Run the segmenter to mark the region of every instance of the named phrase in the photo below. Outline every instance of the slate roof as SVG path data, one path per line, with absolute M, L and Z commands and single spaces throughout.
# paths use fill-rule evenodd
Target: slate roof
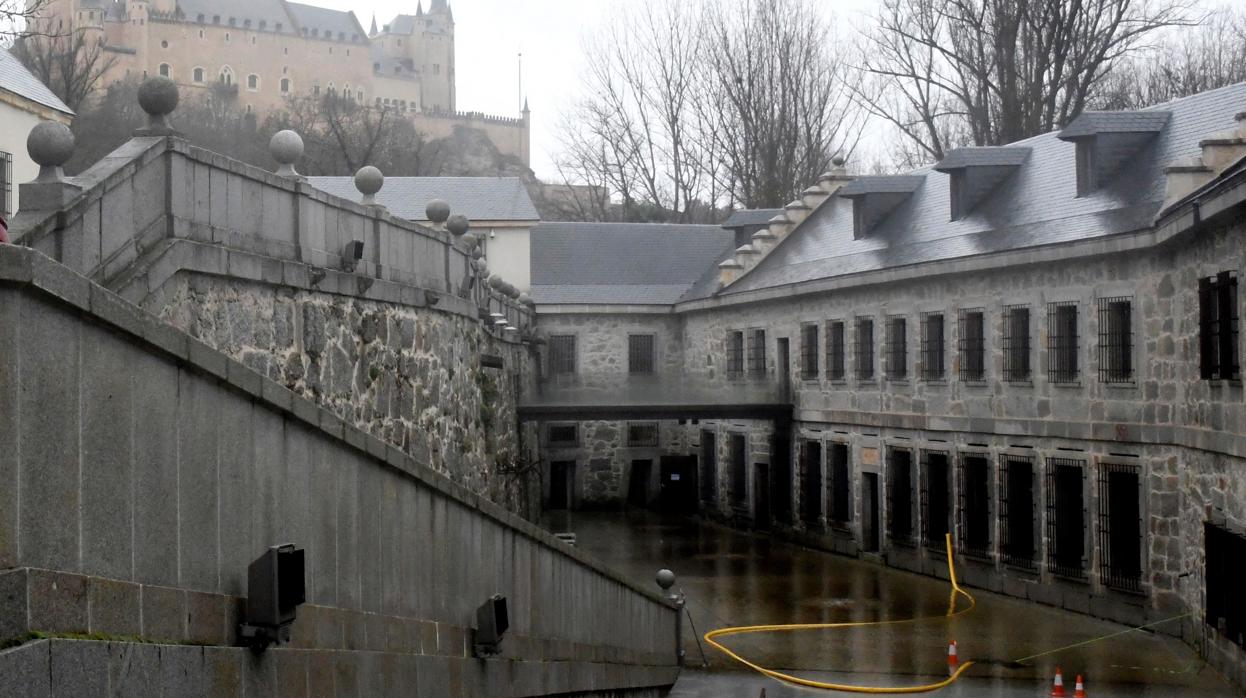
M 871 194 L 906 194 L 914 192 L 921 185 L 923 180 L 922 176 L 900 175 L 872 175 L 858 177 L 837 191 L 837 195 L 845 197 L 859 196 Z
M 11 54 L 6 50 L 0 48 L 0 89 L 4 90 L 28 100 L 71 116 L 75 113 L 44 84 L 32 74 Z
M 362 42 L 367 35 L 352 11 L 342 11 L 290 2 L 287 5 L 298 26 L 309 30 L 318 29 L 322 37 L 328 32 L 329 37 L 348 42 Z
M 1138 111 L 1104 112 L 1084 112 L 1073 120 L 1057 136 L 1063 140 L 1092 136 L 1101 133 L 1148 133 L 1161 131 L 1168 122 L 1172 113 L 1158 107 L 1152 110 Z
M 1246 82 L 1188 97 L 1149 109 L 1144 117 L 1130 118 L 1130 129 L 1165 121 L 1168 126 L 1120 167 L 1115 176 L 1089 195 L 1076 196 L 1075 145 L 1061 140 L 1062 132 L 1046 133 L 1015 144 L 1032 150 L 1026 162 L 967 215 L 957 221 L 949 221 L 949 176 L 927 168 L 911 172 L 910 179 L 926 182 L 872 228 L 867 238 L 853 240 L 852 200 L 837 196 L 829 199 L 750 272 L 722 292 L 726 294 L 935 261 L 1098 238 L 1149 228 L 1163 205 L 1166 179 L 1162 168 L 1178 159 L 1198 156 L 1200 139 L 1235 126 L 1234 116 L 1246 106 Z M 713 293 L 713 284 L 706 284 L 694 298 Z M 870 189 L 859 183 L 862 178 L 844 188 Z
M 781 208 L 773 208 L 771 209 L 752 209 L 738 210 L 732 213 L 722 225 L 723 227 L 728 228 L 744 227 L 746 226 L 767 224 L 772 217 L 785 211 Z
M 388 33 L 408 35 L 414 33 L 416 16 L 404 14 L 399 14 L 392 20 L 383 26 L 382 33 Z
M 220 16 L 220 26 L 229 26 L 228 22 L 231 17 L 236 20 L 236 27 L 243 28 L 245 20 L 250 19 L 252 23 L 250 28 L 257 29 L 261 21 L 266 22 L 266 31 L 277 32 L 276 25 L 281 24 L 281 34 L 295 34 L 293 18 L 285 3 L 280 0 L 177 0 L 177 9 L 187 21 L 197 21 L 198 15 L 202 14 L 206 23 L 211 24 L 214 16 Z
M 387 207 L 394 216 L 414 221 L 426 221 L 425 207 L 432 199 L 442 199 L 449 203 L 452 213 L 461 213 L 473 221 L 539 221 L 539 216 L 521 180 L 516 177 L 387 177 L 381 190 L 376 196 L 378 202 Z M 309 183 L 325 192 L 353 201 L 359 201 L 361 195 L 355 187 L 353 176 L 320 176 L 308 178 Z
M 1024 163 L 1030 154 L 1031 148 L 1015 147 L 962 147 L 951 151 L 933 168 L 941 172 L 972 167 L 1018 166 Z
M 717 225 L 610 223 L 541 223 L 532 231 L 531 254 L 531 296 L 538 304 L 648 304 L 669 305 L 680 299 L 718 258 L 733 250 L 734 232 Z

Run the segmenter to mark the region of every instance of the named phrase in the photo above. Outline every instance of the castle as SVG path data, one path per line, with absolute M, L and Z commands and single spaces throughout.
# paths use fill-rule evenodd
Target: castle
M 225 90 L 236 97 L 242 109 L 261 116 L 285 108 L 288 98 L 332 94 L 406 114 L 430 138 L 450 136 L 457 125 L 482 129 L 502 153 L 529 163 L 530 118 L 526 105 L 520 119 L 456 111 L 454 17 L 446 0 L 432 0 L 427 12 L 420 2 L 414 15 L 400 14 L 378 30 L 375 18 L 366 32 L 353 11 L 346 12 L 281 0 L 53 0 L 41 8 L 32 30 L 52 35 L 85 34 L 88 40 L 100 40 L 112 64 L 101 80 L 102 88 L 128 77 L 166 76 L 174 80 L 188 97 L 207 90 Z

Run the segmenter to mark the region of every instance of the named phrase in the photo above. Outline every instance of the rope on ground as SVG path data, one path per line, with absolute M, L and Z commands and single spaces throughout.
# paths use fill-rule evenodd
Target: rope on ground
M 926 616 L 903 619 L 833 623 L 766 625 L 721 628 L 704 634 L 706 642 L 737 662 L 773 679 L 800 686 L 845 692 L 876 694 L 907 694 L 931 692 L 945 687 L 956 681 L 966 669 L 973 665 L 973 661 L 967 661 L 960 665 L 948 679 L 932 684 L 897 687 L 876 687 L 829 683 L 799 677 L 763 667 L 742 657 L 717 641 L 716 638 L 750 633 L 781 632 L 875 626 L 910 624 L 957 616 L 967 613 L 977 606 L 973 596 L 959 587 L 954 566 L 950 534 L 945 536 L 949 572 L 952 590 L 948 613 L 944 616 Z M 957 594 L 964 596 L 970 604 L 964 609 L 955 610 Z
M 1014 660 L 1014 663 L 1023 665 L 1030 660 L 1071 649 L 1113 638 L 1122 635 L 1152 627 L 1191 616 L 1194 613 L 1186 613 L 1156 621 L 1146 624 L 1107 634 L 1079 642 Z

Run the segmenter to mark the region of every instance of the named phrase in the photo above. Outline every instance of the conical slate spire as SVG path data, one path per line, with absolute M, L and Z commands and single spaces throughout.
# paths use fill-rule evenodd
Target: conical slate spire
M 377 25 L 375 13 L 373 13 L 371 23 L 369 34 L 370 37 L 376 36 L 378 34 L 378 30 Z

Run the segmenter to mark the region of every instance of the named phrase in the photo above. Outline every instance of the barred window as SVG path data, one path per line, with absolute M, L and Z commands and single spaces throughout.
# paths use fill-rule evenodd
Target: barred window
M 923 523 L 922 534 L 924 545 L 929 548 L 942 551 L 946 549 L 946 535 L 951 532 L 950 522 L 951 502 L 950 471 L 948 455 L 942 452 L 922 451 L 922 461 L 921 502 Z
M 822 507 L 823 474 L 822 467 L 822 445 L 820 441 L 805 441 L 802 456 L 800 517 L 803 522 L 812 525 L 819 525 L 823 514 Z
M 889 537 L 893 543 L 904 545 L 913 545 L 913 496 L 912 453 L 909 449 L 889 448 L 888 453 L 888 509 L 887 516 Z
M 1079 375 L 1078 348 L 1078 308 L 1076 302 L 1055 302 L 1047 304 L 1048 342 L 1048 380 L 1055 383 L 1068 383 L 1077 381 Z
M 741 331 L 729 331 L 727 338 L 727 360 L 726 369 L 729 377 L 738 377 L 743 374 L 744 366 L 744 333 Z
M 928 312 L 922 314 L 922 372 L 924 380 L 933 381 L 942 380 L 945 376 L 944 316 L 941 312 Z
M 990 461 L 986 454 L 961 454 L 958 463 L 958 510 L 960 548 L 969 556 L 987 559 L 991 558 L 991 532 L 990 505 L 991 483 Z
M 1140 499 L 1140 468 L 1136 465 L 1100 463 L 1098 478 L 1099 563 L 1100 581 L 1108 587 L 1136 592 L 1141 590 L 1143 540 Z
M 814 380 L 818 378 L 819 372 L 818 363 L 819 359 L 818 334 L 818 325 L 810 323 L 802 326 L 801 331 L 801 353 L 802 359 L 801 374 L 803 379 Z
M 1079 460 L 1063 458 L 1048 458 L 1046 477 L 1047 545 L 1047 562 L 1049 571 L 1057 575 L 1078 579 L 1085 579 L 1086 551 L 1085 541 L 1086 529 L 1086 519 L 1084 489 L 1085 463 Z
M 746 502 L 747 488 L 747 442 L 745 434 L 730 434 L 731 486 L 730 492 L 732 501 L 738 504 Z
M 700 448 L 700 497 L 703 502 L 717 502 L 717 451 L 715 433 L 710 430 L 702 430 Z
M 830 503 L 829 514 L 832 525 L 842 528 L 847 527 L 851 520 L 851 488 L 849 454 L 848 445 L 843 443 L 830 443 L 827 456 L 830 479 Z
M 1001 458 L 1000 477 L 999 515 L 1001 526 L 1001 544 L 1003 560 L 1006 564 L 1031 570 L 1035 569 L 1035 524 L 1034 463 L 1030 457 L 1005 456 Z
M 1099 373 L 1100 380 L 1106 382 L 1128 382 L 1133 380 L 1132 342 L 1132 318 L 1131 299 L 1126 297 L 1102 298 L 1098 299 Z
M 13 195 L 13 175 L 12 170 L 13 156 L 9 153 L 0 151 L 0 214 L 7 218 L 11 217 L 14 212 Z
M 1030 308 L 1023 306 L 1005 306 L 1003 310 L 1003 339 L 1004 379 L 1010 381 L 1025 381 L 1031 378 L 1030 357 Z
M 856 356 L 856 363 L 857 379 L 862 380 L 873 380 L 875 375 L 874 360 L 874 323 L 872 318 L 866 317 L 858 317 L 855 322 Z
M 578 441 L 578 429 L 576 424 L 550 424 L 547 430 L 547 440 L 550 445 L 575 445 Z
M 654 372 L 655 358 L 655 337 L 651 334 L 633 334 L 628 336 L 628 360 L 629 374 L 650 374 Z
M 959 370 L 961 379 L 967 381 L 982 381 L 985 377 L 985 318 L 983 309 L 961 309 L 958 314 L 958 326 L 960 362 Z
M 750 377 L 758 378 L 766 376 L 766 346 L 765 329 L 754 329 L 749 331 L 748 364 L 748 372 Z
M 1246 600 L 1241 593 L 1241 583 L 1243 567 L 1246 562 L 1246 538 L 1226 528 L 1208 522 L 1204 523 L 1205 546 L 1206 623 L 1215 631 L 1221 632 L 1233 643 L 1246 647 Z
M 645 423 L 628 423 L 627 440 L 628 446 L 635 447 L 656 447 L 659 443 L 659 436 L 658 425 L 655 421 Z
M 843 380 L 845 376 L 845 330 L 843 321 L 830 321 L 827 326 L 826 351 L 826 368 L 828 380 Z
M 886 331 L 886 377 L 891 380 L 904 380 L 907 376 L 907 341 L 906 318 L 897 316 L 891 316 L 887 318 Z
M 574 374 L 576 370 L 576 335 L 554 335 L 549 337 L 549 366 L 551 375 L 559 375 Z
M 1231 379 L 1236 380 L 1240 378 L 1240 367 L 1237 348 L 1238 344 L 1237 279 L 1235 272 L 1226 271 L 1199 281 L 1200 341 L 1200 375 L 1204 380 Z

